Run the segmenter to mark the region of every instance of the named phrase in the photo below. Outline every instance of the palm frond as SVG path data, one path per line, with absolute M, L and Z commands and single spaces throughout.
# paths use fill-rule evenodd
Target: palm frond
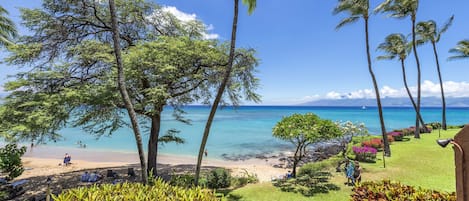
M 257 5 L 257 1 L 255 0 L 242 0 L 242 2 L 245 6 L 246 4 L 248 8 L 248 14 L 251 15 L 255 9 Z
M 396 56 L 394 55 L 381 55 L 383 56 L 379 56 L 378 55 L 377 60 L 392 60 L 396 58 Z
M 358 16 L 350 16 L 352 17 L 345 18 L 336 26 L 336 30 L 337 30 L 348 24 L 354 23 L 355 22 L 359 20 L 361 18 Z
M 437 32 L 436 41 L 437 43 L 440 39 L 442 34 L 446 32 L 452 24 L 452 23 L 454 19 L 454 15 L 452 15 L 445 23 L 440 29 L 438 33 Z

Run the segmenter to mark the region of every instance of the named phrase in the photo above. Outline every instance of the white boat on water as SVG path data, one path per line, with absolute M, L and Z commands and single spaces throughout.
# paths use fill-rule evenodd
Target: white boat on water
M 362 110 L 366 110 L 367 109 L 366 106 L 362 106 Z

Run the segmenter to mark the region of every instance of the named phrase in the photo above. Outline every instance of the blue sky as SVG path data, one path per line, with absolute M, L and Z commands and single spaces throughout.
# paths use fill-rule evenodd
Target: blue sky
M 333 15 L 332 11 L 338 1 L 324 0 L 298 0 L 292 1 L 258 0 L 256 10 L 249 17 L 245 6 L 241 6 L 239 21 L 237 47 L 255 47 L 261 62 L 258 75 L 261 80 L 261 87 L 258 92 L 262 95 L 264 105 L 295 104 L 321 98 L 368 98 L 373 96 L 371 79 L 368 73 L 365 53 L 364 26 L 362 21 L 344 27 L 338 31 L 334 28 L 344 15 Z M 434 20 L 441 26 L 453 13 L 455 17 L 452 27 L 443 35 L 438 47 L 444 82 L 449 96 L 469 96 L 469 84 L 467 78 L 469 71 L 469 60 L 447 61 L 449 49 L 456 46 L 457 42 L 464 39 L 469 39 L 468 12 L 469 0 L 433 0 L 431 1 L 421 1 L 417 21 Z M 233 0 L 163 0 L 156 2 L 164 6 L 173 7 L 182 12 L 190 14 L 213 28 L 210 32 L 218 35 L 222 41 L 230 38 L 233 7 Z M 377 46 L 388 34 L 399 33 L 408 34 L 411 30 L 410 19 L 390 19 L 380 13 L 370 18 L 370 40 L 373 58 L 383 54 L 375 51 Z M 400 64 L 396 61 L 378 61 L 374 58 L 373 64 L 380 88 L 384 88 L 383 92 L 384 96 L 404 96 Z M 417 49 L 421 60 L 423 87 L 425 96 L 438 96 L 438 79 L 431 45 L 426 45 Z M 15 21 L 19 23 L 19 14 L 16 8 L 40 6 L 38 1 L 18 0 L 7 0 L 0 3 L 8 10 Z M 410 86 L 416 86 L 416 71 L 414 58 L 412 54 L 407 61 L 408 77 Z M 0 84 L 4 82 L 6 75 L 16 72 L 12 68 L 0 64 Z M 373 8 L 381 1 L 373 1 Z

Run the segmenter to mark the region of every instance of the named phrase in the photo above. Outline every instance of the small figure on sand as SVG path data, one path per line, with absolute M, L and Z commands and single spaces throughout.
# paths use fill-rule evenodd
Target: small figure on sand
M 64 158 L 63 162 L 65 166 L 67 166 L 71 164 L 71 157 L 67 152 L 64 157 Z

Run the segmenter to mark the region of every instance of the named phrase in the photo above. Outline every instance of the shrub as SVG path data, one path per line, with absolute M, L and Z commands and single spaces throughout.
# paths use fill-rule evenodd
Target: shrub
M 21 160 L 21 156 L 26 152 L 26 147 L 17 148 L 17 144 L 11 143 L 2 148 L 0 148 L 0 170 L 3 172 L 8 174 L 9 175 L 5 178 L 8 180 L 12 180 L 22 174 L 24 170 Z
M 152 181 L 153 185 L 144 185 L 140 183 L 131 183 L 109 184 L 95 185 L 87 187 L 82 187 L 65 190 L 60 194 L 56 196 L 52 195 L 54 201 L 67 201 L 90 200 L 133 200 L 137 201 L 142 200 L 159 200 L 163 201 L 178 200 L 187 200 L 210 201 L 218 200 L 212 191 L 200 188 L 201 187 L 187 189 L 182 187 L 172 186 L 160 179 L 156 179 Z
M 355 146 L 352 148 L 355 155 L 355 159 L 362 162 L 375 162 L 376 158 L 377 151 L 375 148 L 369 147 L 357 147 Z
M 414 200 L 437 201 L 456 201 L 456 197 L 455 192 L 452 193 L 440 192 L 433 190 L 427 190 L 419 188 L 415 188 L 411 186 L 403 185 L 398 182 L 392 182 L 388 180 L 384 180 L 379 182 L 372 182 L 368 181 L 360 184 L 352 189 L 353 192 L 351 196 L 351 201 L 372 200 Z
M 226 188 L 230 186 L 231 180 L 231 176 L 229 171 L 223 168 L 218 168 L 209 172 L 208 176 L 207 177 L 207 185 L 208 187 L 213 189 Z
M 426 126 L 429 126 L 433 129 L 437 129 L 441 128 L 442 124 L 441 126 L 441 123 L 437 122 L 430 122 L 432 123 L 427 123 Z
M 367 140 L 362 142 L 362 146 L 365 147 L 371 147 L 377 149 L 379 151 L 383 146 L 383 144 L 381 138 L 373 138 L 369 140 Z
M 191 187 L 194 185 L 195 177 L 193 174 L 173 174 L 170 179 L 169 183 L 174 186 L 185 187 Z M 201 186 L 203 186 L 202 184 Z
M 405 136 L 410 136 L 414 135 L 414 130 L 413 130 L 409 128 L 404 128 L 406 129 L 402 129 L 402 134 Z
M 404 136 L 402 132 L 395 131 L 387 133 L 389 137 L 390 135 L 394 140 L 395 141 L 401 141 L 403 140 L 403 136 Z
M 246 170 L 244 170 L 244 172 L 242 176 L 232 177 L 231 182 L 231 186 L 240 187 L 241 187 L 247 184 L 252 183 L 258 183 L 259 181 L 256 174 L 248 174 L 250 173 Z

